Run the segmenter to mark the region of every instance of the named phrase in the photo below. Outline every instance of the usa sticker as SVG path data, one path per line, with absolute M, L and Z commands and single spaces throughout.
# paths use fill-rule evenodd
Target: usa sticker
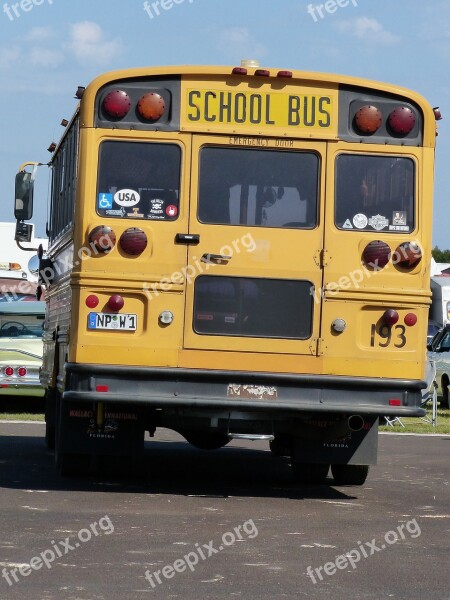
M 110 193 L 99 193 L 98 198 L 98 208 L 101 209 L 112 209 L 113 203 L 113 195 Z
M 169 205 L 166 209 L 166 214 L 170 217 L 174 217 L 177 215 L 178 211 L 178 210 L 177 206 L 173 205 Z
M 140 194 L 136 191 L 129 189 L 123 189 L 116 192 L 114 196 L 114 202 L 120 206 L 127 208 L 132 207 L 136 205 L 140 202 Z

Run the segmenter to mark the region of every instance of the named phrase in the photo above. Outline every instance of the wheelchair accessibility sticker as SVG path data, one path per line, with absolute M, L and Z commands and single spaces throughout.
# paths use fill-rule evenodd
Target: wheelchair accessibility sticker
M 101 209 L 111 209 L 113 205 L 113 194 L 109 193 L 99 193 L 98 198 L 98 208 Z

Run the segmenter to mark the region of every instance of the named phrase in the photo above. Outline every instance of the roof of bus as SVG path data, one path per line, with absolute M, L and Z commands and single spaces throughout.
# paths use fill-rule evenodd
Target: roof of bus
M 220 76 L 227 75 L 231 77 L 239 77 L 239 75 L 233 75 L 232 70 L 237 66 L 212 66 L 183 65 L 179 66 L 157 66 L 133 68 L 107 72 L 93 79 L 86 89 L 86 93 L 95 93 L 101 87 L 107 83 L 119 79 L 160 75 L 211 76 Z M 332 86 L 347 85 L 375 89 L 389 93 L 408 97 L 422 106 L 430 106 L 427 100 L 419 94 L 409 89 L 397 85 L 347 75 L 295 70 L 290 70 L 292 77 L 288 79 L 278 78 L 278 81 L 283 81 L 288 84 L 297 79 L 306 82 L 313 82 L 334 85 Z M 265 81 L 273 83 L 272 78 L 277 76 L 277 73 L 287 69 L 261 67 L 249 67 L 248 71 L 255 69 L 264 69 L 270 71 L 270 76 Z M 259 82 L 263 83 L 265 78 L 258 77 Z M 251 78 L 253 76 L 250 72 L 247 77 Z

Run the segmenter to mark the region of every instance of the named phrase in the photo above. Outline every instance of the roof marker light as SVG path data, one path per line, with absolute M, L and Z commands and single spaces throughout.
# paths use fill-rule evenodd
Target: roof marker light
M 47 152 L 53 153 L 55 151 L 56 147 L 57 146 L 55 142 L 52 142 L 49 146 L 47 150 L 49 151 Z
M 433 110 L 435 118 L 436 121 L 441 120 L 443 118 L 440 111 L 439 107 L 434 107 Z
M 254 74 L 256 76 L 266 77 L 270 77 L 270 72 L 269 70 L 261 69 L 257 69 Z
M 241 67 L 234 67 L 232 71 L 232 74 L 235 75 L 239 75 L 244 76 L 248 74 L 247 68 Z
M 78 86 L 77 90 L 75 94 L 75 99 L 79 99 L 80 100 L 82 99 L 86 88 L 82 86 Z
M 286 70 L 282 70 L 277 73 L 277 77 L 284 78 L 291 78 L 293 77 L 293 73 L 290 71 Z

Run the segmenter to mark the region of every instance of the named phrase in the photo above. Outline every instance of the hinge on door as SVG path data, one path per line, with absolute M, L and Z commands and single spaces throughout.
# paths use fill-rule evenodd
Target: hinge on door
M 324 342 L 323 338 L 312 338 L 309 345 L 310 353 L 314 356 L 319 356 L 323 355 L 324 351 L 324 349 L 323 342 Z
M 317 251 L 314 255 L 314 260 L 318 267 L 321 268 L 327 267 L 331 259 L 331 257 L 329 253 L 330 252 L 325 249 L 321 249 L 323 250 Z

